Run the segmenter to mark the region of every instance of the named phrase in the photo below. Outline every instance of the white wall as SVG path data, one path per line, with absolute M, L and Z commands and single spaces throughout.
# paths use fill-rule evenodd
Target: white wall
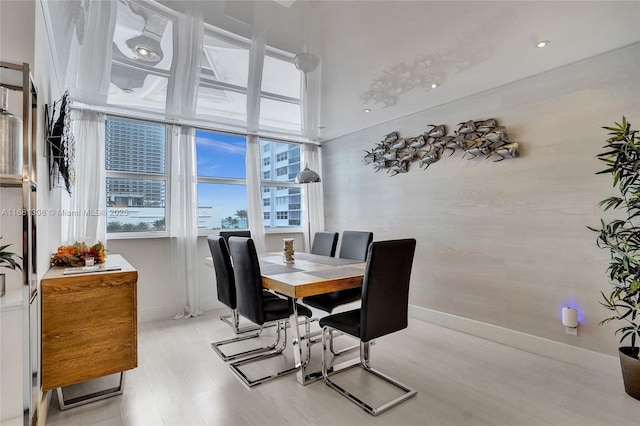
M 597 323 L 608 314 L 598 303 L 599 292 L 608 288 L 605 272 L 609 255 L 595 246 L 595 234 L 587 229 L 587 225 L 597 226 L 602 215 L 597 203 L 612 192 L 610 177 L 594 174 L 603 167 L 595 158 L 607 137 L 601 126 L 609 125 L 626 115 L 636 129 L 640 127 L 640 44 L 629 47 L 345 136 L 323 144 L 323 174 L 327 230 L 368 230 L 374 232 L 374 240 L 415 237 L 418 242 L 412 277 L 410 304 L 611 355 L 616 354 L 617 340 L 613 335 L 614 326 L 598 327 Z M 521 157 L 496 163 L 480 158 L 468 161 L 458 152 L 421 171 L 416 162 L 408 173 L 391 177 L 361 164 L 363 155 L 392 130 L 406 137 L 418 135 L 427 130 L 429 124 L 445 124 L 451 134 L 462 121 L 491 118 L 507 127 L 511 141 L 520 142 Z M 560 321 L 561 307 L 567 303 L 574 305 L 582 312 L 578 337 L 566 335 Z
M 176 299 L 173 290 L 173 283 L 171 272 L 171 251 L 169 238 L 152 238 L 150 239 L 132 239 L 108 240 L 107 246 L 108 254 L 122 254 L 138 271 L 138 317 L 140 321 L 171 318 L 177 313 Z M 209 248 L 205 237 L 199 237 L 198 242 L 198 277 L 200 300 L 200 309 L 204 312 L 225 307 L 217 299 L 214 269 L 205 264 L 205 258 L 210 256 Z M 266 238 L 266 251 L 277 251 L 282 250 L 282 238 L 296 238 L 295 251 L 303 251 L 303 241 L 302 234 L 294 233 L 268 234 Z
M 38 101 L 37 112 L 33 119 L 36 125 L 35 145 L 37 152 L 36 164 L 38 181 L 37 207 L 54 205 L 58 196 L 48 191 L 48 167 L 45 155 L 43 136 L 43 117 L 44 105 L 59 95 L 59 91 L 50 85 L 51 58 L 46 40 L 46 34 L 40 1 L 1 1 L 0 6 L 0 59 L 8 62 L 29 64 L 38 92 Z M 13 313 L 8 316 L 2 315 L 2 356 L 0 360 L 2 364 L 2 381 L 0 418 L 5 419 L 22 416 L 22 360 L 22 315 Z M 36 271 L 39 279 L 49 269 L 49 256 L 53 247 L 58 244 L 59 224 L 56 219 L 40 216 L 37 221 L 37 256 Z M 2 216 L 0 220 L 0 235 L 4 236 L 3 243 L 14 242 L 16 250 L 20 252 L 22 224 L 20 217 Z M 21 192 L 2 188 L 0 192 L 0 208 L 17 208 L 22 205 Z M 21 94 L 17 92 L 11 95 L 11 112 L 21 116 L 22 112 Z M 9 290 L 18 290 L 21 286 L 21 274 L 10 270 L 11 276 L 8 284 Z M 5 332 L 9 329 L 14 330 L 10 338 Z M 11 353 L 6 352 L 9 347 L 14 348 Z

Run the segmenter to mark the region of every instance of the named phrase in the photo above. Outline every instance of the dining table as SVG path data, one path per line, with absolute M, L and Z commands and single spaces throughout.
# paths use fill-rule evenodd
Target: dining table
M 259 261 L 262 279 L 262 286 L 267 289 L 290 298 L 298 302 L 304 297 L 328 293 L 362 286 L 365 271 L 366 263 L 358 260 L 346 259 L 300 252 L 295 253 L 293 262 L 286 263 L 282 252 L 268 252 L 259 255 Z M 298 369 L 296 375 L 299 384 L 305 385 L 323 377 L 320 369 L 310 370 L 311 353 L 310 349 L 311 337 L 307 332 L 301 334 L 297 307 L 295 302 L 290 320 L 294 335 L 292 341 L 295 365 Z M 206 257 L 206 263 L 213 267 L 212 257 Z

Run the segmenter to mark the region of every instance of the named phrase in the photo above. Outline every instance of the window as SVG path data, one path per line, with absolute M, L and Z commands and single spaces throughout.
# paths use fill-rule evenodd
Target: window
M 196 130 L 196 145 L 198 188 L 198 228 L 204 230 L 237 229 L 248 229 L 247 196 L 245 174 L 246 140 L 244 136 L 240 136 L 201 130 Z
M 267 157 L 263 159 L 263 166 L 269 166 L 271 161 L 270 162 L 270 157 Z
M 263 206 L 270 206 L 271 204 L 271 199 L 269 198 L 264 198 L 263 201 Z
M 262 139 L 261 144 L 262 158 L 276 158 L 276 163 L 287 161 L 286 166 L 275 167 L 275 163 L 262 167 L 261 171 L 263 178 L 262 187 L 264 223 L 266 228 L 291 227 L 300 226 L 301 209 L 300 186 L 294 183 L 295 177 L 300 170 L 300 144 L 278 142 Z M 275 173 L 275 180 L 270 179 Z
M 158 232 L 166 231 L 167 193 L 168 176 L 167 171 L 167 126 L 160 124 L 108 116 L 106 120 L 105 151 L 107 211 L 107 233 Z

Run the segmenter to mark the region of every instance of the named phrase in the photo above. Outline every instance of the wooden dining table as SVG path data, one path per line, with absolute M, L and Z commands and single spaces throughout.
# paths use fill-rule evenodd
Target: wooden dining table
M 304 253 L 295 253 L 295 260 L 291 263 L 285 263 L 282 252 L 273 252 L 259 255 L 259 260 L 263 287 L 296 300 L 309 296 L 322 294 L 362 286 L 366 263 L 361 261 Z M 296 376 L 299 383 L 305 385 L 322 377 L 321 370 L 310 371 L 310 351 L 306 345 L 310 345 L 310 336 L 301 332 L 296 303 L 291 316 L 291 325 L 294 332 L 294 338 L 292 342 L 296 367 L 299 367 Z M 212 257 L 207 257 L 206 263 L 213 267 Z

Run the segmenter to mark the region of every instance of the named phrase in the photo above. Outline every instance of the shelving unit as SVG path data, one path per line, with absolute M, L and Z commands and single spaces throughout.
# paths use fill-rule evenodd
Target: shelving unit
M 0 313 L 3 317 L 3 337 L 7 329 L 18 329 L 19 316 L 15 312 L 21 310 L 22 332 L 22 351 L 21 355 L 22 365 L 22 423 L 26 426 L 37 422 L 37 409 L 40 397 L 40 299 L 36 269 L 37 261 L 37 228 L 35 211 L 37 211 L 37 152 L 35 143 L 37 112 L 37 89 L 28 63 L 18 64 L 0 61 L 0 85 L 22 93 L 23 147 L 23 156 L 22 175 L 0 175 L 0 187 L 21 191 L 22 205 L 1 206 L 5 209 L 15 209 L 25 213 L 22 217 L 22 290 L 7 292 L 0 305 Z M 15 365 L 3 366 L 3 382 L 7 385 L 17 385 L 6 380 L 4 367 L 16 369 Z M 5 350 L 15 349 L 3 338 L 3 354 Z M 17 387 L 12 387 L 13 394 Z M 8 355 L 9 361 L 14 359 Z M 2 421 L 12 420 L 3 418 Z

